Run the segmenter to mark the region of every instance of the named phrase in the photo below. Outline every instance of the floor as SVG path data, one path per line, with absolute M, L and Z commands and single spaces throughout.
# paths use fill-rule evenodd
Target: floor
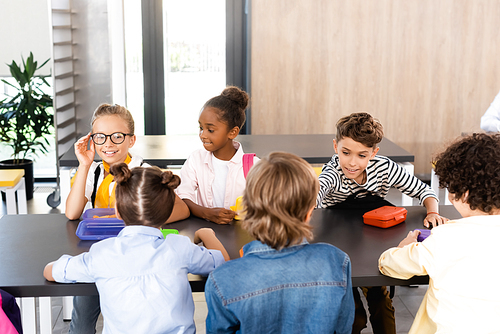
M 403 334 L 408 332 L 420 304 L 428 286 L 413 286 L 411 287 L 397 287 L 393 302 L 396 312 L 395 311 L 397 333 Z M 33 199 L 28 201 L 28 213 L 33 214 L 59 213 L 63 210 L 61 207 L 53 209 L 47 205 L 46 201 L 47 197 L 53 190 L 55 184 L 45 183 L 35 184 L 35 191 Z M 193 293 L 193 298 L 195 302 L 195 322 L 198 334 L 205 334 L 205 321 L 207 309 L 203 293 Z M 53 333 L 67 333 L 69 328 L 69 321 L 63 321 L 62 316 L 62 298 L 52 298 L 53 326 Z M 397 190 L 391 189 L 387 198 L 391 202 L 396 205 L 400 205 L 401 199 L 401 195 Z M 0 206 L 0 217 L 6 213 L 5 203 L 3 201 Z M 97 333 L 101 333 L 103 322 L 102 317 L 98 321 Z M 371 327 L 368 323 L 368 328 L 362 331 L 363 334 L 373 333 Z M 419 205 L 415 200 L 414 205 Z

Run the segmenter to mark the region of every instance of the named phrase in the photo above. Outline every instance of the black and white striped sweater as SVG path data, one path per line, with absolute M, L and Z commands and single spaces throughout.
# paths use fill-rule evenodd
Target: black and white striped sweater
M 418 198 L 421 205 L 426 198 L 431 197 L 437 198 L 435 192 L 427 185 L 414 176 L 408 173 L 404 168 L 388 158 L 383 156 L 376 156 L 370 160 L 366 169 L 367 175 L 367 179 L 366 183 L 361 185 L 353 180 L 346 177 L 341 168 L 338 156 L 334 155 L 330 161 L 324 165 L 321 173 L 319 177 L 320 186 L 320 190 L 317 197 L 316 207 L 323 208 L 331 206 L 344 201 L 352 194 L 356 194 L 356 197 L 361 198 L 371 194 L 385 198 L 392 185 L 403 193 L 413 198 Z

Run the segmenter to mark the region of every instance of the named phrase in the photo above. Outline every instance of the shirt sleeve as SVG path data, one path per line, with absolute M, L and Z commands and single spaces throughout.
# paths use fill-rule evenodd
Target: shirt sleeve
M 399 190 L 403 193 L 413 198 L 418 198 L 421 205 L 422 205 L 425 199 L 429 197 L 434 197 L 437 201 L 438 198 L 433 190 L 426 184 L 413 175 L 410 174 L 405 168 L 400 165 L 389 159 L 388 158 L 389 164 L 389 185 L 393 186 Z
M 407 245 L 402 248 L 395 247 L 389 249 L 382 253 L 379 259 L 379 269 L 382 274 L 395 278 L 402 279 L 408 279 L 416 275 L 421 276 L 428 275 L 429 273 L 432 262 L 432 250 L 434 241 L 432 237 L 428 237 L 424 242 L 417 242 Z
M 90 256 L 88 252 L 75 256 L 63 255 L 53 264 L 52 273 L 53 277 L 56 282 L 63 283 L 90 283 L 95 282 L 94 278 L 90 273 L 89 262 L 90 264 Z
M 207 275 L 212 272 L 216 268 L 225 262 L 225 260 L 221 252 L 218 250 L 206 249 L 208 248 L 198 246 L 194 244 L 190 243 L 192 249 L 191 260 L 188 268 L 188 272 L 193 274 L 202 275 Z
M 322 202 L 326 195 L 338 189 L 340 183 L 340 179 L 334 167 L 328 163 L 323 166 L 322 171 L 318 178 L 320 186 L 319 192 L 317 196 L 316 204 L 316 208 L 320 208 L 325 207 Z
M 500 92 L 499 92 L 485 113 L 481 118 L 480 128 L 484 130 L 490 132 L 500 132 Z
M 212 274 L 210 274 L 205 287 L 205 296 L 208 312 L 206 320 L 206 333 L 235 333 L 240 329 L 240 325 L 239 321 L 233 313 L 224 304 L 223 299 L 217 288 Z M 351 293 L 352 295 L 352 288 Z
M 188 199 L 197 204 L 197 198 L 196 194 L 198 187 L 197 175 L 195 163 L 193 160 L 192 154 L 185 162 L 182 167 L 180 172 L 181 182 L 179 186 L 176 190 L 177 195 L 182 199 Z

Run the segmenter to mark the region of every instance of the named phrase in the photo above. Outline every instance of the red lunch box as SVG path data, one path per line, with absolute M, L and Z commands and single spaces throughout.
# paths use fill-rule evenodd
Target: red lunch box
M 363 220 L 365 224 L 382 228 L 386 228 L 394 226 L 401 223 L 406 220 L 407 213 L 407 209 L 400 207 L 384 206 L 368 212 L 363 215 Z

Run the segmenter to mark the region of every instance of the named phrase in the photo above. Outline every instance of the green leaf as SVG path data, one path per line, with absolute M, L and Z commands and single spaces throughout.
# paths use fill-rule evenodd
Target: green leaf
M 14 61 L 8 66 L 12 76 L 15 80 L 18 86 L 3 80 L 2 81 L 17 90 L 15 96 L 6 98 L 0 101 L 0 141 L 5 142 L 12 147 L 14 159 L 25 158 L 30 153 L 37 154 L 38 152 L 47 153 L 47 148 L 50 144 L 45 136 L 49 135 L 53 135 L 53 101 L 52 97 L 44 93 L 42 88 L 50 86 L 45 78 L 49 76 L 36 75 L 37 70 L 47 64 L 47 59 L 40 67 L 31 52 L 27 59 L 22 58 L 22 62 L 18 64 Z

